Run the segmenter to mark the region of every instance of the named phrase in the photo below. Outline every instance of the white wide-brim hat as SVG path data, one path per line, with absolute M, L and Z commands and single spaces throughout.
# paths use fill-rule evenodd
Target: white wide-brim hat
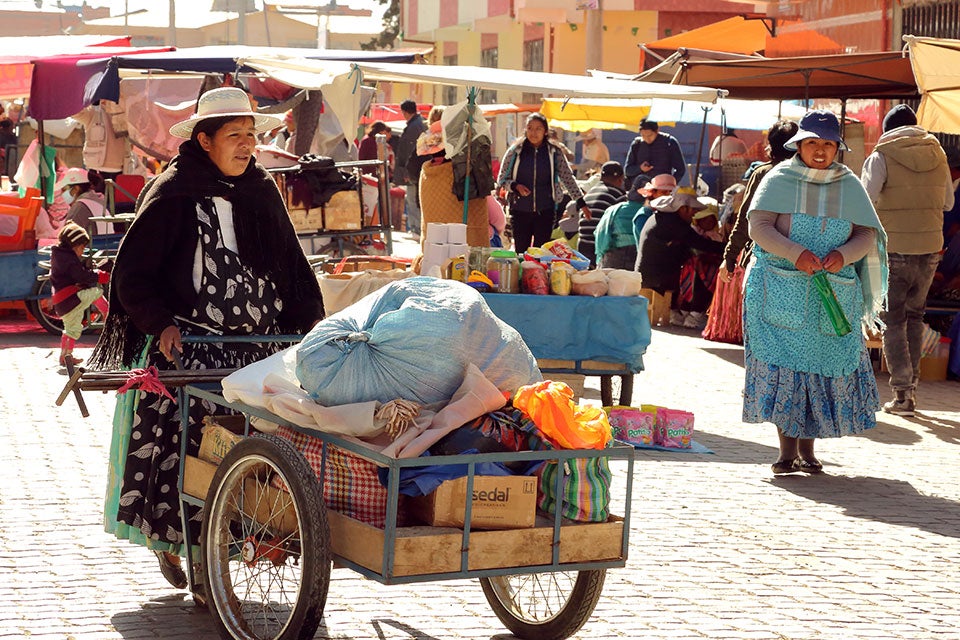
M 666 212 L 677 212 L 682 206 L 687 206 L 697 211 L 705 209 L 708 206 L 699 200 L 694 189 L 687 187 L 680 187 L 673 194 L 661 196 L 651 201 L 650 206 L 657 211 Z
M 265 132 L 282 125 L 282 119 L 274 115 L 260 114 L 254 111 L 247 95 L 242 89 L 235 87 L 222 87 L 208 91 L 199 97 L 197 111 L 191 117 L 172 126 L 168 131 L 172 136 L 189 139 L 197 123 L 205 119 L 220 117 L 238 117 L 247 116 L 254 117 L 256 132 Z

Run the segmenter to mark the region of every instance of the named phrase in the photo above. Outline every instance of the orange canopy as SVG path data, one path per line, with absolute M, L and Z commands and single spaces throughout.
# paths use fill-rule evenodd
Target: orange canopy
M 644 44 L 645 48 L 653 50 L 666 50 L 671 51 L 682 48 L 702 49 L 732 53 L 751 54 L 762 52 L 766 46 L 766 39 L 769 33 L 763 21 L 759 19 L 747 19 L 741 16 L 737 16 L 649 43 Z
M 759 16 L 737 16 L 649 43 L 643 44 L 642 50 L 668 54 L 679 49 L 698 49 L 746 55 L 762 54 L 768 57 L 781 57 L 801 55 L 816 55 L 841 53 L 844 49 L 833 40 L 812 30 L 803 30 L 801 21 L 778 21 L 767 23 L 770 19 Z M 645 68 L 642 52 L 640 69 Z M 785 32 L 783 27 L 790 27 Z

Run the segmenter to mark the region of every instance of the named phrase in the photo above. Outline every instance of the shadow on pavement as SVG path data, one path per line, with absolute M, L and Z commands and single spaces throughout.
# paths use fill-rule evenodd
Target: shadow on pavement
M 909 445 L 919 443 L 922 439 L 919 434 L 907 428 L 886 422 L 881 419 L 882 413 L 877 413 L 877 427 L 865 431 L 853 437 L 864 438 L 881 444 L 904 445 Z
M 778 487 L 815 502 L 835 505 L 842 508 L 847 516 L 919 529 L 942 536 L 960 538 L 960 505 L 955 501 L 933 496 L 922 495 L 908 482 L 893 479 L 857 476 L 833 476 L 826 473 L 821 475 L 807 476 L 797 474 L 775 477 L 768 481 Z
M 703 351 L 718 357 L 729 363 L 742 368 L 744 366 L 743 359 L 743 351 L 742 347 L 732 345 L 727 348 L 717 348 L 713 347 L 700 349 Z
M 637 453 L 641 452 L 646 455 L 661 457 L 672 460 L 707 463 L 731 463 L 751 465 L 763 464 L 768 465 L 775 460 L 779 452 L 778 447 L 759 444 L 755 442 L 737 439 L 695 430 L 693 440 L 711 450 L 712 454 L 699 454 L 690 452 L 674 451 L 664 451 L 649 449 L 636 449 Z
M 939 417 L 926 415 L 918 411 L 915 417 L 904 418 L 912 423 L 923 427 L 932 434 L 943 441 L 952 444 L 960 444 L 960 422 Z
M 211 615 L 206 610 L 196 607 L 190 595 L 185 593 L 155 598 L 143 604 L 140 609 L 118 613 L 111 617 L 111 624 L 121 636 L 129 640 L 147 637 L 159 629 L 178 630 L 184 635 L 188 635 L 194 640 L 214 640 L 220 637 L 214 627 Z
M 437 640 L 435 637 L 425 633 L 411 626 L 393 619 L 384 619 L 378 618 L 371 621 L 376 633 L 377 638 L 383 640 L 389 637 L 393 637 L 393 634 L 384 632 L 383 626 L 389 627 L 409 635 L 409 637 L 418 640 Z M 325 626 L 322 622 L 320 629 L 325 631 Z

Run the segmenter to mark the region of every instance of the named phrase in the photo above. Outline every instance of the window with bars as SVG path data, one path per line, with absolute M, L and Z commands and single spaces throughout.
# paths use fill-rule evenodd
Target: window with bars
M 544 69 L 544 43 L 543 39 L 525 41 L 523 48 L 523 69 L 529 71 L 542 72 Z M 534 93 L 523 93 L 522 98 L 523 103 L 528 104 L 532 104 L 539 103 L 542 99 L 542 95 Z
M 458 100 L 458 87 L 452 86 L 444 86 L 442 90 L 441 97 L 442 103 L 445 105 L 454 105 Z M 458 63 L 458 55 L 454 54 L 455 55 L 443 56 L 443 66 L 456 66 Z
M 498 48 L 481 49 L 481 58 L 480 62 L 482 67 L 499 68 L 498 59 Z M 497 102 L 497 90 L 482 90 L 478 93 L 477 100 L 477 104 L 493 104 Z

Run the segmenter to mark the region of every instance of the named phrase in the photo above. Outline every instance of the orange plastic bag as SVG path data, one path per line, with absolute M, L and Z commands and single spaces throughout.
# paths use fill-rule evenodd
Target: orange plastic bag
M 573 401 L 573 390 L 565 383 L 546 380 L 542 382 L 520 387 L 514 396 L 513 405 L 527 414 L 545 437 L 557 448 L 572 449 L 603 449 L 611 439 L 611 430 L 606 414 L 601 407 L 575 405 Z

